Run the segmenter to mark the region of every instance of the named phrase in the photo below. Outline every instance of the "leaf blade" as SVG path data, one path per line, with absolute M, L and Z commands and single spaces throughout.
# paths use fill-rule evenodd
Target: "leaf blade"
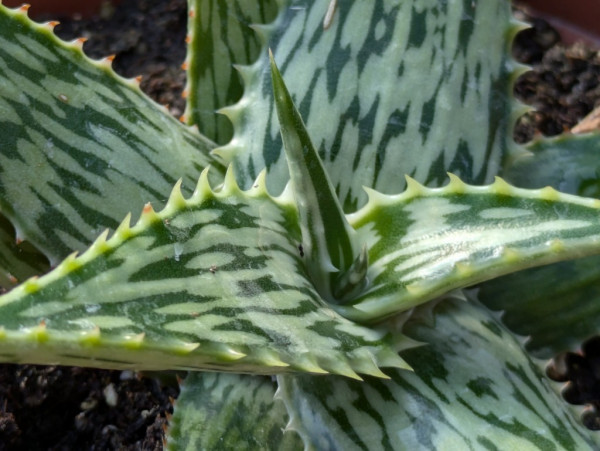
M 369 246 L 370 267 L 366 275 L 372 284 L 363 294 L 355 298 L 352 306 L 335 306 L 344 316 L 360 321 L 374 321 L 434 298 L 456 288 L 461 288 L 517 270 L 597 253 L 600 220 L 599 211 L 600 201 L 561 194 L 551 189 L 525 190 L 513 187 L 499 178 L 493 185 L 481 187 L 466 185 L 453 175 L 449 184 L 444 187 L 435 189 L 426 188 L 411 180 L 405 193 L 395 196 L 386 196 L 370 191 L 371 200 L 365 208 L 350 217 L 351 223 Z
M 4 212 L 15 225 L 18 235 L 33 242 L 55 263 L 74 250 L 83 250 L 105 227 L 114 228 L 127 213 L 149 201 L 161 203 L 177 179 L 184 178 L 188 187 L 194 186 L 201 170 L 212 164 L 217 172 L 223 169 L 222 163 L 207 154 L 215 146 L 210 141 L 179 123 L 142 93 L 135 81 L 122 79 L 113 73 L 108 60 L 92 61 L 81 52 L 81 42 L 64 43 L 53 34 L 51 25 L 37 24 L 29 20 L 22 9 L 12 10 L 0 5 L 0 24 L 2 48 L 0 52 L 0 126 L 4 132 L 0 147 L 0 203 Z
M 322 378 L 286 375 L 278 376 L 284 401 L 298 431 L 309 446 L 325 442 L 338 449 L 371 449 L 376 448 L 399 449 L 585 449 L 597 447 L 597 437 L 572 418 L 570 409 L 549 386 L 538 367 L 523 350 L 520 344 L 489 311 L 479 305 L 448 297 L 436 308 L 435 325 L 408 320 L 406 331 L 410 336 L 429 344 L 403 354 L 415 369 L 414 373 L 395 371 L 390 381 L 367 379 L 363 384 L 334 377 Z
M 0 298 L 0 359 L 42 363 L 85 364 L 116 368 L 135 366 L 144 369 L 217 369 L 225 371 L 265 373 L 284 371 L 331 372 L 357 378 L 357 372 L 382 376 L 379 366 L 406 366 L 393 350 L 405 338 L 392 336 L 385 331 L 364 328 L 342 318 L 321 300 L 306 276 L 297 247 L 299 228 L 293 202 L 269 197 L 262 180 L 250 192 L 241 193 L 230 171 L 220 192 L 211 191 L 206 170 L 193 196 L 186 201 L 176 186 L 163 212 L 157 213 L 148 204 L 137 224 L 130 228 L 128 217 L 109 240 L 104 234 L 80 257 L 70 256 L 54 270 L 38 280 L 30 280 Z
M 187 73 L 187 85 L 185 91 L 187 95 L 186 110 L 184 116 L 188 124 L 198 126 L 202 133 L 217 143 L 224 144 L 230 140 L 232 135 L 231 122 L 224 116 L 215 115 L 215 112 L 239 100 L 243 92 L 242 81 L 234 66 L 250 64 L 254 62 L 262 46 L 260 38 L 252 28 L 256 24 L 265 24 L 272 21 L 277 11 L 277 3 L 273 0 L 263 0 L 251 2 L 237 0 L 225 2 L 218 0 L 194 0 L 188 2 L 188 55 L 186 59 Z
M 175 404 L 167 439 L 167 448 L 172 450 L 183 449 L 244 449 L 292 450 L 302 448 L 302 440 L 292 431 L 284 431 L 287 421 L 287 414 L 283 403 L 275 399 L 276 385 L 270 378 L 220 373 L 192 373 L 187 376 L 182 385 L 180 394 Z
M 600 261 L 597 256 L 584 259 L 569 261 L 508 275 L 483 283 L 474 296 L 491 309 L 504 311 L 503 323 L 516 333 L 529 337 L 525 347 L 535 356 L 541 358 L 550 358 L 563 351 L 578 349 L 583 341 L 597 334 L 600 329 L 600 307 L 597 301 L 600 297 Z M 597 132 L 585 135 L 566 135 L 554 138 L 546 138 L 535 141 L 527 146 L 530 154 L 515 160 L 505 168 L 504 175 L 511 183 L 526 188 L 540 188 L 549 185 L 569 193 L 600 198 L 598 155 L 600 148 L 600 136 Z
M 362 185 L 387 193 L 398 193 L 404 188 L 404 180 L 397 175 L 409 174 L 422 183 L 439 186 L 449 169 L 471 183 L 484 183 L 496 174 L 502 158 L 512 151 L 509 116 L 515 107 L 510 94 L 513 74 L 517 69 L 511 58 L 505 36 L 516 33 L 519 26 L 511 21 L 509 1 L 456 2 L 440 6 L 439 2 L 387 1 L 340 3 L 328 30 L 322 29 L 328 2 L 287 2 L 274 23 L 265 29 L 269 37 L 261 58 L 245 71 L 247 81 L 245 97 L 229 109 L 236 130 L 232 142 L 216 151 L 228 161 L 234 161 L 243 186 L 247 186 L 263 166 L 269 169 L 269 190 L 277 193 L 288 179 L 286 164 L 283 159 L 271 94 L 265 88 L 268 82 L 267 45 L 281 60 L 280 68 L 335 187 L 345 211 L 353 211 L 366 201 Z M 456 119 L 461 115 L 470 119 L 463 123 Z M 473 126 L 471 118 L 477 118 L 477 126 Z M 481 53 L 482 46 L 489 50 Z

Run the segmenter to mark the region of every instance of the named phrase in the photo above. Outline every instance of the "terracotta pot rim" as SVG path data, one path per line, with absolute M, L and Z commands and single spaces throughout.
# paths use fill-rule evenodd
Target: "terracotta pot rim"
M 569 45 L 578 42 L 582 42 L 593 47 L 600 48 L 600 29 L 599 22 L 595 19 L 600 17 L 600 1 L 596 4 L 590 4 L 588 0 L 571 0 L 567 2 L 564 0 L 518 0 L 518 4 L 524 8 L 527 13 L 534 17 L 542 18 L 552 25 L 559 32 L 564 43 Z

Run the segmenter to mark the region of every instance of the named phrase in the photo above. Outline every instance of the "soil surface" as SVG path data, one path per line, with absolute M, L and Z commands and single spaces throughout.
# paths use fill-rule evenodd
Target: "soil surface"
M 44 367 L 28 365 L 0 365 L 0 449 L 21 450 L 114 449 L 149 450 L 162 448 L 167 413 L 172 411 L 172 400 L 178 393 L 176 386 L 127 371 L 110 371 L 63 367 Z M 104 8 L 101 16 L 87 20 L 63 17 L 55 32 L 67 40 L 82 36 L 89 38 L 83 48 L 93 59 L 116 53 L 114 64 L 116 71 L 127 77 L 143 75 L 142 89 L 159 102 L 168 105 L 175 116 L 182 115 L 184 104 L 181 95 L 185 82 L 185 72 L 180 68 L 185 56 L 186 0 L 125 0 L 116 8 Z M 522 75 L 514 90 L 519 98 L 538 109 L 520 119 L 515 129 L 515 140 L 525 143 L 537 134 L 554 135 L 569 129 L 600 103 L 600 57 L 598 53 L 581 46 L 564 49 L 560 44 L 558 34 L 543 21 L 533 20 L 533 29 L 522 32 L 516 39 L 514 54 L 521 61 L 533 66 L 533 71 Z
M 535 111 L 529 112 L 519 119 L 515 128 L 514 137 L 517 142 L 522 143 L 529 141 L 538 134 L 549 136 L 557 135 L 569 130 L 595 108 L 600 106 L 600 51 L 578 44 L 566 48 L 560 44 L 560 35 L 543 20 L 526 17 L 522 12 L 516 11 L 517 18 L 532 22 L 533 28 L 523 31 L 517 36 L 513 49 L 514 57 L 521 62 L 532 66 L 533 70 L 521 75 L 515 87 L 515 94 L 521 101 L 535 108 Z

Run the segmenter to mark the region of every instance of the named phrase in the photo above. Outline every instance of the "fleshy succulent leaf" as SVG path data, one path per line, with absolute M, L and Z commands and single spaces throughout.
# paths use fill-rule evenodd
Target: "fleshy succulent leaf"
M 528 350 L 539 358 L 549 358 L 563 351 L 577 349 L 583 341 L 600 332 L 600 257 L 591 257 L 583 259 L 565 262 L 508 275 L 482 284 L 475 295 L 490 308 L 503 311 L 503 322 L 516 333 L 530 337 L 526 344 Z M 583 135 L 566 135 L 555 138 L 543 138 L 526 146 L 531 153 L 512 162 L 504 171 L 504 175 L 514 184 L 526 188 L 536 188 L 551 186 L 569 193 L 600 198 L 600 133 Z
M 549 386 L 536 362 L 530 359 L 518 340 L 485 308 L 461 299 L 447 298 L 435 310 L 435 325 L 429 325 L 417 322 L 408 323 L 406 334 L 429 344 L 401 353 L 414 368 L 414 373 L 392 371 L 391 381 L 366 378 L 363 384 L 337 377 L 323 378 L 287 375 L 278 376 L 281 394 L 293 423 L 307 445 L 319 449 L 439 449 L 492 449 L 497 450 L 534 449 L 556 449 L 573 450 L 598 448 L 598 437 L 572 419 L 570 409 Z
M 302 441 L 294 431 L 286 430 L 287 416 L 285 406 L 281 400 L 275 399 L 276 383 L 269 378 L 258 376 L 245 376 L 233 374 L 192 373 L 187 376 L 182 385 L 180 394 L 176 402 L 167 441 L 167 449 L 176 450 L 225 449 L 248 450 L 254 449 L 269 450 L 295 450 L 302 449 Z
M 529 337 L 526 343 L 526 349 L 538 358 L 551 358 L 563 351 L 578 349 L 583 341 L 597 334 L 600 330 L 600 257 L 595 256 L 531 269 L 502 277 L 481 284 L 473 294 L 491 309 L 503 312 L 502 319 L 503 323 L 514 332 Z
M 222 167 L 217 159 L 208 155 L 214 144 L 177 121 L 142 93 L 135 80 L 127 80 L 115 75 L 111 68 L 110 60 L 92 61 L 83 54 L 80 41 L 65 43 L 54 36 L 51 24 L 38 24 L 29 20 L 24 9 L 12 10 L 0 5 L 0 127 L 2 134 L 0 145 L 0 206 L 15 226 L 19 235 L 35 244 L 55 263 L 73 250 L 83 250 L 105 227 L 114 228 L 125 215 L 133 209 L 137 211 L 149 200 L 161 206 L 166 195 L 178 178 L 184 178 L 186 189 L 191 189 L 203 168 L 211 163 L 217 174 Z
M 600 198 L 600 132 L 581 135 L 566 134 L 558 137 L 540 139 L 529 144 L 526 148 L 529 152 L 514 160 L 503 170 L 502 175 L 506 180 L 519 187 L 535 189 L 550 186 L 563 192 L 588 197 Z
M 273 90 L 283 143 L 291 176 L 292 191 L 297 205 L 301 227 L 303 252 L 306 257 L 307 270 L 320 293 L 329 301 L 336 301 L 334 294 L 341 291 L 345 287 L 338 287 L 339 283 L 346 281 L 344 276 L 350 271 L 364 280 L 367 262 L 357 250 L 355 233 L 347 221 L 332 185 L 301 118 L 290 96 L 272 55 L 270 53 Z M 354 264 L 357 259 L 364 264 Z M 361 276 L 357 269 L 363 271 Z
M 187 85 L 185 90 L 187 101 L 185 119 L 187 123 L 197 125 L 203 134 L 218 143 L 225 144 L 232 138 L 232 123 L 224 116 L 216 115 L 214 111 L 232 104 L 241 98 L 243 90 L 241 77 L 235 69 L 236 65 L 246 65 L 255 61 L 262 46 L 260 35 L 255 33 L 252 28 L 259 24 L 269 23 L 275 18 L 277 11 L 277 4 L 275 0 L 259 0 L 255 1 L 235 0 L 188 0 L 189 17 L 188 26 L 188 54 L 185 64 L 187 71 Z
M 511 272 L 535 266 L 600 253 L 600 200 L 582 198 L 560 193 L 548 187 L 538 190 L 525 190 L 511 186 L 499 178 L 492 185 L 480 187 L 466 185 L 455 176 L 451 176 L 450 182 L 442 188 L 427 188 L 409 179 L 407 191 L 399 195 L 387 196 L 371 191 L 369 203 L 365 207 L 349 217 L 351 225 L 356 229 L 361 240 L 369 245 L 368 288 L 348 305 L 335 307 L 343 316 L 358 321 L 373 321 L 429 300 L 457 288 L 461 288 Z
M 18 242 L 14 229 L 8 220 L 2 215 L 0 215 L 0 290 L 9 290 L 17 284 L 22 281 L 36 275 L 40 275 L 48 271 L 49 267 L 49 262 L 43 255 L 27 242 Z
M 486 183 L 497 173 L 502 157 L 511 152 L 512 114 L 518 107 L 511 97 L 512 83 L 520 69 L 510 56 L 509 40 L 499 38 L 514 35 L 522 26 L 511 20 L 510 2 L 503 0 L 485 0 L 452 2 L 391 0 L 339 3 L 326 30 L 322 24 L 330 1 L 285 1 L 276 20 L 264 30 L 267 45 L 280 60 L 280 69 L 346 212 L 353 211 L 367 200 L 361 186 L 368 186 L 386 193 L 398 193 L 406 186 L 402 175 L 407 174 L 428 185 L 441 184 L 450 170 L 469 183 Z M 283 156 L 272 95 L 268 86 L 270 74 L 266 49 L 257 62 L 244 69 L 245 93 L 241 101 L 227 110 L 233 121 L 235 133 L 231 143 L 215 151 L 229 161 L 234 161 L 242 184 L 247 187 L 264 166 L 269 170 L 268 185 L 272 193 L 280 191 L 288 180 L 287 165 Z
M 36 363 L 90 364 L 103 367 L 135 367 L 145 369 L 219 369 L 232 371 L 264 373 L 284 371 L 329 372 L 357 378 L 357 372 L 382 376 L 379 366 L 407 367 L 394 351 L 404 340 L 384 331 L 360 327 L 338 315 L 321 300 L 306 276 L 298 249 L 300 234 L 295 207 L 291 200 L 271 198 L 266 192 L 263 179 L 258 179 L 251 191 L 240 192 L 231 171 L 218 193 L 211 191 L 205 170 L 193 196 L 186 201 L 177 184 L 164 210 L 158 213 L 148 203 L 137 224 L 131 228 L 128 217 L 108 240 L 105 233 L 80 257 L 70 256 L 46 276 L 26 282 L 0 298 L 0 360 Z

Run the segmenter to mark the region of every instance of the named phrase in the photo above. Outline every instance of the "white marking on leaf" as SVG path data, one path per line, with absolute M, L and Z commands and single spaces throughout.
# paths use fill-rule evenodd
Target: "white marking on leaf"
M 498 208 L 492 208 L 484 210 L 479 213 L 479 216 L 484 219 L 508 219 L 534 215 L 534 212 L 525 209 L 515 208 L 505 208 L 502 207 Z

